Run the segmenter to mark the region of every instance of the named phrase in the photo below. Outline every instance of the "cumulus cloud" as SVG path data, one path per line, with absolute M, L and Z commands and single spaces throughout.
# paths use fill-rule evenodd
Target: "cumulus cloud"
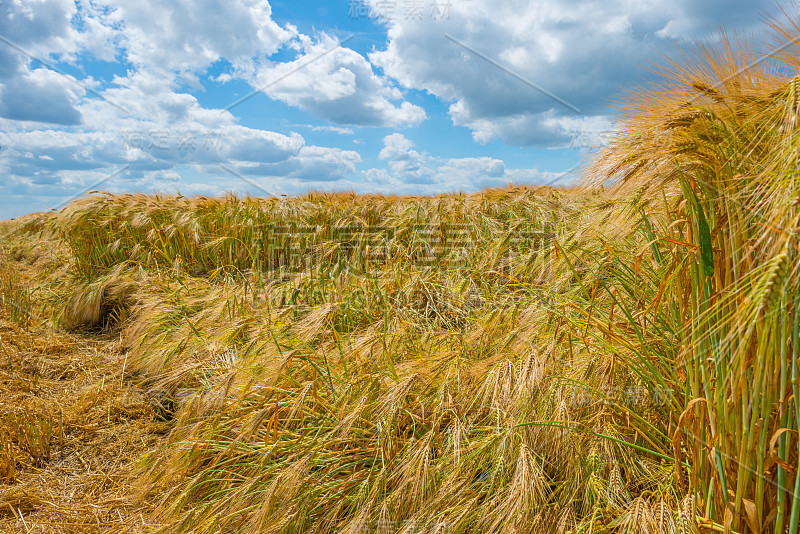
M 408 158 L 410 149 L 413 145 L 412 141 L 408 139 L 402 134 L 398 133 L 394 133 L 384 137 L 384 146 L 379 155 L 379 159 L 388 159 L 392 160 L 402 158 Z M 419 155 L 414 151 L 414 156 L 416 159 Z
M 0 116 L 14 120 L 41 122 L 68 125 L 79 124 L 81 117 L 75 106 L 83 92 L 77 80 L 70 76 L 63 76 L 44 68 L 29 69 L 30 60 L 35 57 L 47 62 L 51 54 L 69 55 L 79 48 L 75 42 L 78 32 L 72 27 L 70 22 L 76 11 L 75 3 L 69 0 L 33 0 L 24 3 L 18 0 L 10 3 L 0 15 L 0 33 L 5 41 L 0 46 Z
M 384 78 L 374 73 L 371 65 L 363 56 L 345 46 L 339 47 L 336 38 L 322 33 L 316 38 L 301 34 L 291 24 L 279 25 L 273 20 L 270 4 L 261 0 L 201 0 L 181 0 L 167 4 L 153 0 L 116 0 L 90 20 L 103 20 L 102 28 L 119 27 L 119 36 L 114 40 L 97 29 L 94 40 L 114 41 L 120 48 L 122 55 L 140 72 L 151 72 L 162 78 L 173 79 L 202 90 L 198 73 L 203 73 L 213 64 L 223 59 L 231 64 L 231 70 L 214 77 L 221 82 L 244 78 L 256 90 L 263 90 L 270 97 L 307 111 L 320 118 L 340 125 L 379 126 L 414 125 L 425 119 L 425 111 L 403 99 L 402 93 Z M 269 61 L 269 57 L 282 48 L 297 51 L 297 57 L 287 61 Z M 208 16 L 224 11 L 225 17 Z
M 456 158 L 443 158 L 415 151 L 413 142 L 400 133 L 394 133 L 384 137 L 384 145 L 379 154 L 379 159 L 387 161 L 389 169 L 371 168 L 363 172 L 364 181 L 379 187 L 381 191 L 407 192 L 411 191 L 422 194 L 444 191 L 472 191 L 487 187 L 494 187 L 520 182 L 536 182 L 543 183 L 553 178 L 549 174 L 540 172 L 535 169 L 507 169 L 505 163 L 500 159 L 488 157 Z
M 81 123 L 81 114 L 75 107 L 84 91 L 69 78 L 44 68 L 39 68 L 11 78 L 0 90 L 0 116 L 13 120 L 51 123 L 63 125 L 75 125 Z
M 73 52 L 78 48 L 75 42 L 78 32 L 69 24 L 77 9 L 73 0 L 35 0 L 25 1 L 15 0 L 4 4 L 4 8 L 0 16 L 0 34 L 15 46 L 4 43 L 0 48 L 0 75 L 3 79 L 14 74 L 27 64 L 29 59 L 21 50 L 44 59 L 53 52 L 61 54 Z
M 302 182 L 328 182 L 341 179 L 346 174 L 355 172 L 357 164 L 362 161 L 360 154 L 354 151 L 335 148 L 314 146 L 305 146 L 300 149 L 297 154 L 283 160 L 272 163 L 250 164 L 245 163 L 236 167 L 239 172 L 249 175 L 296 179 Z
M 426 165 L 427 157 L 412 149 L 413 143 L 403 135 L 399 133 L 389 134 L 384 139 L 384 146 L 379 155 L 379 159 L 387 160 L 389 167 L 397 178 L 406 183 L 430 183 L 434 171 Z
M 198 165 L 211 172 L 214 165 L 225 164 L 261 170 L 262 174 L 284 173 L 301 178 L 317 176 L 330 181 L 352 170 L 361 157 L 355 152 L 306 145 L 304 138 L 296 132 L 285 134 L 241 126 L 229 112 L 203 108 L 192 95 L 172 93 L 167 87 L 147 79 L 130 81 L 129 85 L 109 94 L 139 112 L 142 118 L 124 116 L 114 108 L 95 101 L 85 108 L 85 129 L 79 131 L 10 129 L 0 132 L 0 146 L 8 147 L 0 154 L 0 163 L 15 175 L 34 177 L 36 182 L 57 181 L 60 169 L 94 169 L 126 164 L 134 171 L 164 170 L 179 165 Z M 28 158 L 25 154 L 36 154 L 40 159 Z M 146 98 L 139 92 L 147 92 Z
M 298 35 L 293 26 L 274 23 L 268 2 L 250 0 L 194 3 L 112 2 L 77 3 L 57 0 L 38 0 L 13 3 L 0 18 L 2 34 L 19 40 L 19 44 L 51 62 L 71 62 L 83 52 L 105 61 L 125 59 L 129 71 L 102 83 L 88 77 L 81 80 L 41 67 L 31 70 L 32 58 L 0 48 L 0 171 L 6 176 L 0 187 L 3 195 L 70 196 L 78 188 L 102 182 L 105 189 L 180 187 L 207 192 L 211 186 L 216 192 L 247 184 L 222 172 L 221 163 L 255 176 L 283 176 L 290 183 L 339 180 L 354 172 L 361 158 L 357 152 L 326 147 L 309 146 L 298 132 L 281 133 L 241 125 L 230 111 L 203 107 L 194 95 L 183 91 L 180 84 L 199 77 L 215 62 L 225 58 L 236 76 L 254 76 L 259 63 Z M 190 175 L 218 182 L 219 186 L 176 184 L 177 179 L 188 170 Z M 221 22 L 206 14 L 225 10 L 226 16 Z M 352 134 L 352 130 L 331 126 L 331 131 Z M 121 169 L 125 169 L 109 181 L 107 177 Z M 49 130 L 35 124 L 50 123 Z M 87 87 L 101 94 L 99 99 Z
M 497 158 L 443 158 L 416 147 L 407 136 L 397 133 L 386 136 L 377 158 L 383 168 L 361 169 L 362 156 L 356 151 L 310 144 L 285 121 L 279 133 L 241 122 L 232 110 L 218 109 L 225 104 L 194 96 L 212 84 L 242 84 L 331 124 L 299 126 L 351 136 L 357 127 L 419 126 L 427 117 L 425 109 L 409 101 L 425 92 L 444 102 L 453 125 L 468 128 L 478 143 L 501 139 L 510 145 L 585 148 L 600 145 L 612 124 L 607 103 L 639 78 L 638 66 L 665 44 L 705 35 L 714 24 L 757 23 L 759 5 L 745 0 L 676 1 L 672 3 L 586 0 L 565 5 L 555 0 L 535 0 L 526 4 L 468 0 L 448 2 L 447 15 L 431 13 L 432 0 L 425 0 L 422 16 L 403 16 L 410 3 L 369 0 L 377 10 L 393 4 L 399 12 L 384 13 L 388 40 L 365 57 L 324 31 L 305 36 L 293 24 L 276 22 L 266 0 L 176 0 L 167 4 L 150 0 L 9 0 L 0 14 L 0 34 L 12 43 L 0 43 L 0 205 L 8 210 L 9 198 L 64 198 L 125 168 L 102 186 L 112 190 L 174 187 L 185 191 L 220 192 L 246 182 L 221 170 L 221 164 L 260 184 L 277 184 L 282 192 L 297 192 L 313 187 L 424 193 L 559 178 L 535 169 L 513 169 Z M 516 78 L 486 60 L 482 55 L 518 74 Z M 93 69 L 97 62 L 111 62 L 111 75 L 105 68 Z M 212 183 L 178 183 L 178 176 Z M 46 68 L 47 64 L 63 67 L 64 76 Z M 444 34 L 467 44 L 464 49 Z M 578 114 L 558 98 L 581 110 Z M 25 54 L 43 59 L 44 66 Z
M 762 6 L 748 0 L 698 2 L 690 0 L 680 0 L 666 4 L 654 1 L 594 0 L 566 3 L 555 0 L 536 0 L 522 5 L 515 2 L 498 3 L 492 0 L 462 0 L 450 3 L 448 17 L 421 16 L 417 17 L 400 16 L 398 4 L 371 0 L 372 7 L 381 14 L 388 27 L 388 42 L 385 48 L 369 54 L 370 60 L 404 87 L 427 91 L 450 103 L 449 111 L 453 124 L 471 129 L 475 140 L 483 144 L 499 137 L 512 145 L 543 146 L 568 146 L 575 141 L 563 118 L 591 121 L 608 114 L 609 106 L 624 88 L 641 80 L 640 68 L 655 56 L 655 52 L 682 40 L 709 35 L 709 30 L 721 25 L 751 26 L 758 23 Z M 501 68 L 481 56 L 500 64 Z
M 122 28 L 121 46 L 128 61 L 137 67 L 164 72 L 192 73 L 204 70 L 222 57 L 243 67 L 254 57 L 271 55 L 296 34 L 296 29 L 290 25 L 282 26 L 273 21 L 269 3 L 261 0 L 177 0 L 165 3 L 154 0 L 118 0 L 106 4 L 106 20 Z M 225 16 L 214 16 L 221 13 Z
M 337 39 L 322 33 L 318 41 L 301 35 L 301 51 L 295 60 L 265 65 L 258 70 L 251 84 L 257 88 L 261 88 L 271 97 L 309 112 L 318 117 L 339 124 L 365 126 L 383 126 L 416 125 L 426 118 L 425 111 L 420 107 L 403 100 L 403 95 L 384 78 L 376 75 L 370 63 L 360 54 L 339 44 Z

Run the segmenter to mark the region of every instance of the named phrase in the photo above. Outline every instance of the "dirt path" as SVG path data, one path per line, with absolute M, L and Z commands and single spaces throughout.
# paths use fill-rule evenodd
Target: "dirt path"
M 133 490 L 135 464 L 142 455 L 158 447 L 168 427 L 158 419 L 143 391 L 121 372 L 125 362 L 115 340 L 88 337 L 51 331 L 41 327 L 26 331 L 19 324 L 7 320 L 9 315 L 0 309 L 0 532 L 46 533 L 141 532 L 150 505 L 136 501 Z

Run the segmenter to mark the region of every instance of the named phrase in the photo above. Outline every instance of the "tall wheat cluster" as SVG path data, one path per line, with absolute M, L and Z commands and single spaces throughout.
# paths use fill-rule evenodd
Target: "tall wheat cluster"
M 798 271 L 800 227 L 800 24 L 773 23 L 774 54 L 758 54 L 735 36 L 695 58 L 677 61 L 663 72 L 667 82 L 630 96 L 617 138 L 586 171 L 590 186 L 569 189 L 511 187 L 467 195 L 397 197 L 318 193 L 282 199 L 98 195 L 76 202 L 46 222 L 37 221 L 15 231 L 29 236 L 46 226 L 71 252 L 49 283 L 55 322 L 64 329 L 118 329 L 125 345 L 127 370 L 147 387 L 163 418 L 171 421 L 170 445 L 142 459 L 140 497 L 157 503 L 154 519 L 162 532 L 377 533 L 592 533 L 797 532 L 800 520 L 799 431 L 800 297 Z

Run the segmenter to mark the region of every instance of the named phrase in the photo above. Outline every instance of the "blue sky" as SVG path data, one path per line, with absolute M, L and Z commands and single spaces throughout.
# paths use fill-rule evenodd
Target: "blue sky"
M 694 39 L 712 39 L 721 26 L 754 33 L 764 30 L 764 16 L 778 13 L 775 4 L 750 0 L 601 1 L 387 0 L 306 1 L 220 0 L 97 0 L 3 0 L 0 15 L 0 219 L 56 208 L 92 189 L 215 195 L 231 191 L 243 194 L 296 194 L 314 190 L 426 194 L 447 191 L 468 191 L 511 183 L 568 183 L 578 175 L 571 171 L 613 134 L 616 104 L 626 89 L 651 81 L 646 67 L 677 46 L 690 46 Z

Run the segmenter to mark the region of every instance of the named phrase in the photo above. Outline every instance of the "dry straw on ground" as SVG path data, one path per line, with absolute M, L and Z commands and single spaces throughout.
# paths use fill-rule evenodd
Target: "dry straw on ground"
M 21 292 L 34 285 L 38 268 L 29 264 L 19 250 L 14 254 L 3 246 L 2 276 L 7 280 L 0 308 L 0 532 L 61 533 L 105 532 L 122 527 L 130 532 L 139 532 L 147 522 L 148 505 L 134 499 L 130 492 L 136 458 L 157 446 L 167 428 L 157 420 L 144 391 L 130 380 L 122 381 L 121 366 L 123 359 L 118 342 L 108 338 L 88 339 L 84 336 L 55 331 L 39 320 L 40 311 L 31 305 L 37 299 L 14 297 L 10 291 Z M 12 308 L 26 302 L 30 306 L 26 311 Z

